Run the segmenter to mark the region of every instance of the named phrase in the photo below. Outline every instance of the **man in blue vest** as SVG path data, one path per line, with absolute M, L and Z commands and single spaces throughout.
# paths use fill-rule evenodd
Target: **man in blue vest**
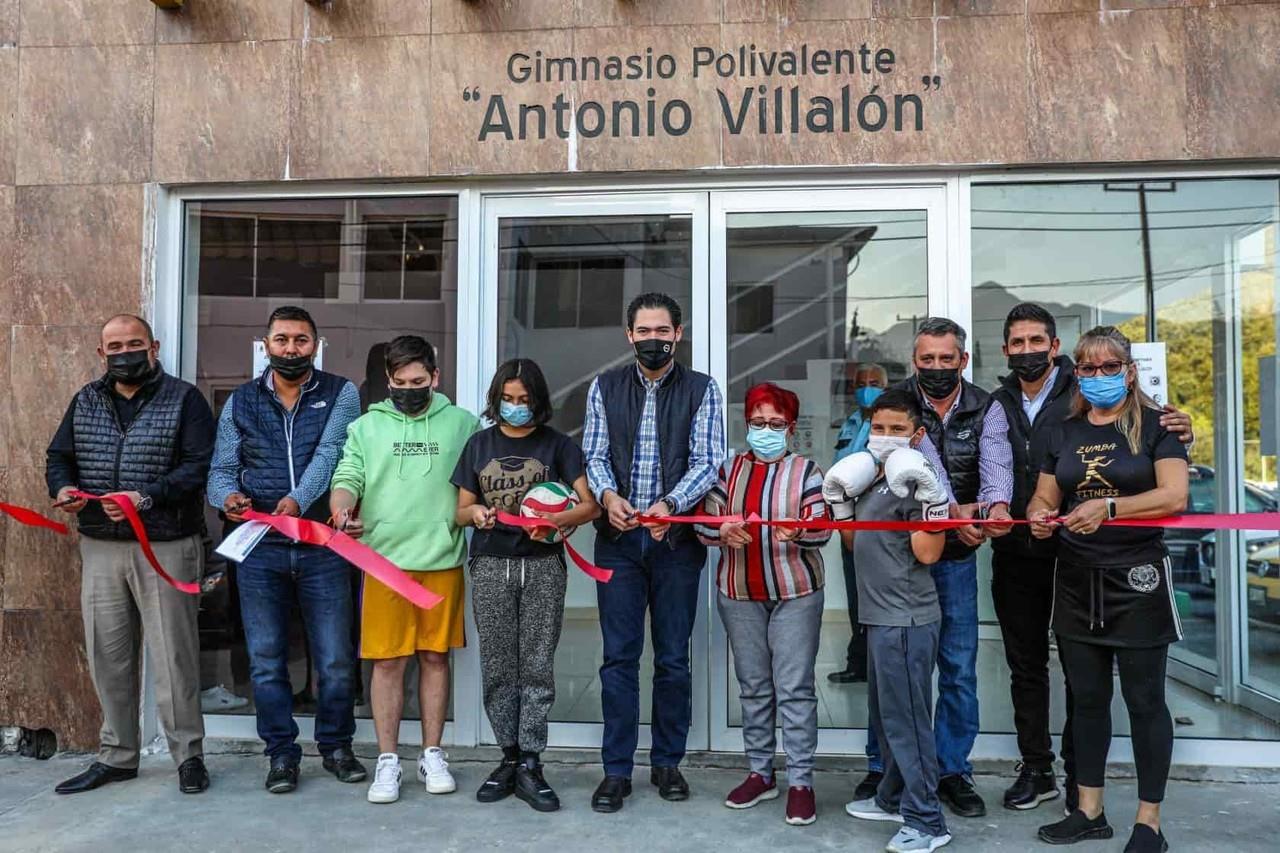
M 158 561 L 180 582 L 197 582 L 202 571 L 204 522 L 202 496 L 213 435 L 213 415 L 197 388 L 166 373 L 158 362 L 159 345 L 145 319 L 124 313 L 111 318 L 102 328 L 99 352 L 106 374 L 80 389 L 70 405 L 47 451 L 46 478 L 50 496 L 63 511 L 77 515 L 82 560 L 81 601 L 89 669 L 103 711 L 99 753 L 88 769 L 56 786 L 57 794 L 77 793 L 136 777 L 139 757 L 140 640 L 145 640 L 154 670 L 157 708 L 184 794 L 202 792 L 210 782 L 202 759 L 204 730 L 199 697 L 198 598 L 169 586 L 151 569 L 123 512 L 114 503 L 80 500 L 71 493 L 78 490 L 97 495 L 122 492 L 134 504 Z
M 597 585 L 604 660 L 600 670 L 604 727 L 602 754 L 605 777 L 591 797 L 594 811 L 616 813 L 629 793 L 639 727 L 639 663 L 644 644 L 645 612 L 649 611 L 654 654 L 652 701 L 651 781 L 665 800 L 687 800 L 690 791 L 677 766 L 684 757 L 692 711 L 689 649 L 706 552 L 689 525 L 639 524 L 635 515 L 666 516 L 696 511 L 704 495 L 713 487 L 725 452 L 721 394 L 711 377 L 685 368 L 673 359 L 683 332 L 680 304 L 664 293 L 646 293 L 635 298 L 627 308 L 627 339 L 635 351 L 635 361 L 599 375 L 589 387 L 584 442 L 589 485 L 608 515 L 596 520 L 595 562 L 614 572 L 611 582 Z
M 315 737 L 325 769 L 344 782 L 364 781 L 367 772 L 353 755 L 355 665 L 351 637 L 353 609 L 349 563 L 326 549 L 291 541 L 273 531 L 268 533 L 237 568 L 237 579 L 251 669 L 258 730 L 271 764 L 265 785 L 272 794 L 292 791 L 297 786 L 301 749 L 296 742 L 299 731 L 293 717 L 293 690 L 288 669 L 289 617 L 294 600 L 298 601 L 318 679 Z M 270 364 L 262 375 L 236 388 L 221 412 L 208 487 L 208 501 L 237 523 L 246 509 L 325 522 L 328 511 L 328 488 L 345 440 L 347 427 L 360 413 L 359 392 L 349 380 L 314 368 L 319 335 L 310 314 L 299 307 L 278 307 L 269 318 L 265 342 Z

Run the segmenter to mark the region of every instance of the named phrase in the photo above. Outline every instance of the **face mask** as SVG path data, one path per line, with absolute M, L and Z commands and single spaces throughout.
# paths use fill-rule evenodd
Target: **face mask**
M 1124 400 L 1128 393 L 1126 378 L 1126 370 L 1114 376 L 1097 376 L 1080 378 L 1079 385 L 1081 393 L 1093 407 L 1103 409 L 1110 409 Z
M 407 388 L 389 387 L 388 392 L 389 397 L 398 410 L 406 414 L 415 415 L 427 408 L 430 403 L 432 395 L 432 388 L 428 386 Z
M 312 369 L 312 356 L 302 356 L 290 357 L 271 355 L 269 359 L 270 367 L 285 380 L 295 381 L 307 375 Z
M 855 389 L 855 400 L 858 406 L 864 409 L 870 408 L 883 392 L 883 389 L 873 386 L 865 386 Z
M 668 364 L 674 356 L 675 341 L 651 338 L 635 341 L 633 345 L 637 359 L 641 366 L 652 371 L 660 370 Z
M 910 447 L 910 437 L 902 436 L 870 435 L 867 441 L 867 449 L 881 464 L 895 450 L 902 448 Z
M 960 370 L 952 368 L 917 368 L 917 382 L 926 396 L 932 399 L 944 399 L 952 393 L 960 382 Z
M 138 385 L 149 376 L 152 371 L 148 350 L 134 350 L 126 352 L 110 354 L 106 357 L 107 369 L 107 375 L 111 380 L 128 385 Z
M 522 427 L 529 423 L 532 418 L 532 413 L 529 406 L 524 404 L 513 404 L 506 401 L 501 401 L 499 413 L 502 420 L 514 427 Z
M 781 457 L 787 448 L 787 436 L 786 431 L 774 430 L 767 427 L 748 427 L 747 442 L 756 457 L 767 462 Z
M 1047 351 L 1010 354 L 1007 360 L 1008 368 L 1023 381 L 1030 382 L 1036 381 L 1050 369 L 1049 352 Z

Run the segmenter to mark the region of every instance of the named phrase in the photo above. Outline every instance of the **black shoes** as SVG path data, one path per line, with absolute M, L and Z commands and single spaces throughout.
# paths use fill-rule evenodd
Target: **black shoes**
M 201 756 L 194 756 L 183 762 L 178 768 L 178 787 L 181 792 L 187 794 L 201 793 L 209 787 L 209 775 Z
M 611 813 L 619 811 L 623 806 L 625 797 L 629 796 L 633 790 L 630 778 L 619 776 L 606 776 L 592 795 L 591 806 L 594 811 L 604 813 Z
M 342 747 L 333 751 L 330 755 L 323 758 L 322 765 L 325 771 L 334 774 L 339 781 L 346 783 L 355 783 L 363 781 L 367 778 L 366 768 L 358 761 L 349 747 Z
M 1004 792 L 1003 803 L 1004 807 L 1009 809 L 1028 810 L 1036 807 L 1041 803 L 1058 798 L 1060 794 L 1053 769 L 1035 769 L 1019 763 L 1017 767 L 1019 772 L 1016 781 Z
M 875 797 L 884 775 L 882 771 L 870 770 L 854 789 L 853 798 L 854 802 L 870 799 Z
M 1083 840 L 1102 839 L 1109 839 L 1113 837 L 1113 828 L 1106 822 L 1105 813 L 1100 813 L 1096 818 L 1090 819 L 1078 809 L 1061 821 L 1043 826 L 1038 831 L 1038 837 L 1047 843 L 1059 845 L 1072 844 Z
M 828 673 L 827 679 L 830 683 L 839 684 L 845 684 L 863 682 L 867 682 L 867 672 L 848 669 Z
M 938 798 L 948 806 L 953 813 L 961 817 L 980 817 L 986 814 L 985 803 L 975 789 L 970 777 L 963 775 L 951 775 L 940 778 L 938 786 Z
M 272 757 L 270 769 L 265 782 L 266 789 L 273 794 L 279 794 L 291 792 L 297 788 L 299 773 L 299 765 L 296 759 L 289 756 Z
M 677 767 L 652 767 L 651 772 L 651 783 L 658 787 L 659 794 L 664 800 L 673 801 L 681 801 L 689 799 L 689 786 Z
M 514 792 L 517 798 L 525 802 L 538 812 L 551 812 L 560 809 L 560 802 L 554 791 L 545 781 L 538 755 L 534 753 L 525 753 L 515 768 L 515 779 Z
M 59 794 L 72 794 L 90 791 L 109 783 L 134 779 L 138 776 L 136 769 L 117 768 L 95 761 L 85 770 L 79 774 L 58 784 L 55 788 L 55 792 Z
M 488 777 L 476 793 L 476 799 L 483 803 L 491 803 L 501 801 L 514 792 L 516 784 L 517 765 L 520 759 L 518 747 L 503 747 L 504 756 L 502 761 L 499 765 Z
M 1149 825 L 1135 824 L 1129 840 L 1124 849 L 1124 853 L 1165 853 L 1169 846 L 1161 831 L 1153 830 Z

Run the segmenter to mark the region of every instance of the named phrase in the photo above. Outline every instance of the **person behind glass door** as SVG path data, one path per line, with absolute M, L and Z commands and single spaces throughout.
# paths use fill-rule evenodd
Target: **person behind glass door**
M 335 527 L 364 539 L 365 544 L 408 571 L 419 584 L 444 598 L 433 609 L 421 609 L 371 576 L 363 577 L 359 655 L 372 663 L 370 697 L 380 754 L 366 798 L 373 803 L 389 803 L 398 800 L 402 768 L 396 750 L 403 711 L 406 669 L 415 656 L 423 748 L 417 763 L 417 778 L 432 795 L 450 793 L 457 789 L 440 744 L 449 703 L 450 650 L 464 645 L 464 535 L 455 522 L 456 490 L 449 478 L 464 445 L 477 426 L 477 418 L 453 404 L 438 388 L 440 375 L 433 346 L 419 335 L 395 337 L 386 347 L 384 372 L 388 379 L 387 400 L 376 402 L 348 428 L 343 454 L 332 478 L 329 506 Z
M 242 522 L 245 509 L 324 522 L 328 517 L 330 480 L 341 453 L 348 425 L 359 415 L 359 393 L 349 380 L 314 368 L 319 333 L 309 313 L 300 307 L 282 306 L 271 313 L 264 338 L 270 364 L 263 374 L 237 387 L 220 412 L 206 499 L 232 522 Z M 351 638 L 352 598 L 349 563 L 324 548 L 292 541 L 270 530 L 238 567 L 237 580 L 251 669 L 258 730 L 271 766 L 264 786 L 272 793 L 286 793 L 297 788 L 301 755 L 288 664 L 290 608 L 297 599 L 318 676 L 315 735 L 325 769 L 344 782 L 362 782 L 367 772 L 350 750 L 355 727 L 353 702 L 355 667 Z
M 600 670 L 603 724 L 602 760 L 605 777 L 592 796 L 592 808 L 601 812 L 618 812 L 631 789 L 631 776 L 639 731 L 639 662 L 644 645 L 645 611 L 649 611 L 654 653 L 652 716 L 651 781 L 665 800 L 685 800 L 690 792 L 678 766 L 684 755 L 693 708 L 689 650 L 706 552 L 688 525 L 651 522 L 641 526 L 635 515 L 664 516 L 692 511 L 713 486 L 725 452 L 721 395 L 712 377 L 687 369 L 673 359 L 683 331 L 680 305 L 664 293 L 645 293 L 632 300 L 627 309 L 626 334 L 637 360 L 596 376 L 589 389 L 584 441 L 589 485 L 608 515 L 596 520 L 595 562 L 614 572 L 611 582 L 596 584 L 604 659 Z
M 1128 339 L 1113 326 L 1100 326 L 1082 336 L 1075 349 L 1077 384 L 1070 418 L 1049 439 L 1035 493 L 1026 509 L 1033 536 L 1043 540 L 1057 535 L 1058 549 L 1054 586 L 1053 626 L 1073 700 L 1073 729 L 1079 805 L 1066 819 L 1039 828 L 1040 839 L 1056 844 L 1113 836 L 1103 809 L 1103 787 L 1110 739 L 1114 664 L 1118 666 L 1121 689 L 1128 711 L 1138 782 L 1139 806 L 1126 853 L 1159 853 L 1168 847 L 1161 830 L 1160 804 L 1164 796 L 1173 747 L 1173 725 L 1164 695 L 1169 644 L 1183 638 L 1173 592 L 1171 563 L 1161 529 L 1102 526 L 1105 520 L 1155 518 L 1183 512 L 1187 504 L 1189 475 L 1186 446 L 1160 422 L 1160 408 L 1140 390 Z
M 601 514 L 587 481 L 584 455 L 574 439 L 548 425 L 554 413 L 546 380 L 535 361 L 515 358 L 500 365 L 489 386 L 485 415 L 494 425 L 470 437 L 453 473 L 452 482 L 458 489 L 456 523 L 476 528 L 471 540 L 470 567 L 473 610 L 478 635 L 485 709 L 504 759 L 475 793 L 479 802 L 496 802 L 513 793 L 537 811 L 556 811 L 561 803 L 544 777 L 539 755 L 547 745 L 549 715 L 555 699 L 554 657 L 561 633 L 567 581 L 563 543 L 547 541 L 549 528 L 520 529 L 495 522 L 496 511 L 520 515 L 522 502 L 532 487 L 547 483 L 568 484 L 578 498 L 577 506 L 560 512 L 538 512 L 566 533 Z
M 785 820 L 790 825 L 808 825 L 817 818 L 812 776 L 818 729 L 814 668 L 823 610 L 824 566 L 820 548 L 830 539 L 830 531 L 762 527 L 750 528 L 741 522 L 727 522 L 717 527 L 698 525 L 695 532 L 704 544 L 721 548 L 717 574 L 717 604 L 732 650 L 743 712 L 743 739 L 751 770 L 745 781 L 727 795 L 725 806 L 742 810 L 779 795 L 772 762 L 776 751 L 775 727 L 781 718 L 783 747 L 787 755 L 788 797 Z M 822 493 L 823 473 L 815 463 L 788 450 L 788 439 L 794 432 L 799 410 L 798 396 L 770 382 L 753 386 L 745 396 L 748 450 L 721 465 L 717 482 L 702 502 L 704 514 L 819 519 L 827 515 Z
M 851 454 L 865 449 L 870 432 L 870 407 L 888 385 L 888 375 L 883 366 L 875 363 L 862 363 L 857 365 L 853 379 L 855 407 L 843 424 L 837 436 L 833 464 Z M 842 684 L 867 681 L 867 655 L 865 630 L 857 621 L 858 604 L 855 568 L 851 548 L 841 547 L 843 579 L 845 583 L 847 603 L 851 627 L 851 636 L 846 652 L 846 663 L 844 669 L 829 673 L 827 677 L 830 683 Z

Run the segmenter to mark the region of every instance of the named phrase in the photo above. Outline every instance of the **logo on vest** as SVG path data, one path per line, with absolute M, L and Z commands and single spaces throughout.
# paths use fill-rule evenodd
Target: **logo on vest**
M 957 440 L 966 440 L 970 438 L 972 434 L 972 430 L 967 429 L 960 432 L 955 435 Z
M 309 408 L 318 409 L 325 408 L 327 405 L 327 401 L 322 400 L 311 403 Z
M 1131 589 L 1140 593 L 1150 593 L 1159 587 L 1160 579 L 1160 574 L 1156 566 L 1149 564 L 1144 564 L 1130 569 L 1128 573 L 1128 583 Z

